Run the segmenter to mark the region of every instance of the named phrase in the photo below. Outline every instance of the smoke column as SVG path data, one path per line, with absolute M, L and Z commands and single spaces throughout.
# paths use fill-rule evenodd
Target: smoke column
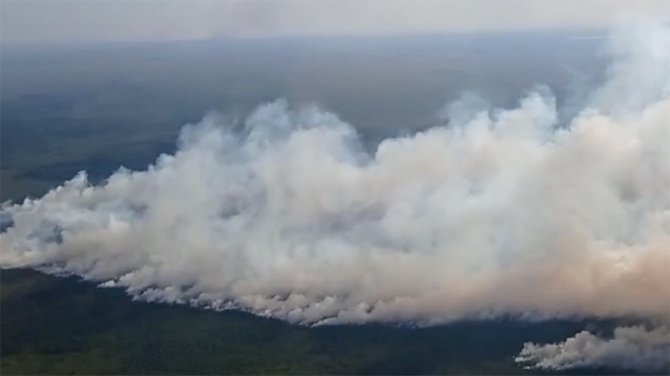
M 606 41 L 613 60 L 605 83 L 593 91 L 572 120 L 559 125 L 555 100 L 547 87 L 532 91 L 514 109 L 487 109 L 469 96 L 447 107 L 445 124 L 411 136 L 385 139 L 373 152 L 365 151 L 354 127 L 317 108 L 294 109 L 282 100 L 259 107 L 237 131 L 215 113 L 182 130 L 175 155 L 162 155 L 145 171 L 118 170 L 101 185 L 92 186 L 83 172 L 40 198 L 1 205 L 0 220 L 6 229 L 0 236 L 0 265 L 4 268 L 29 267 L 52 273 L 74 274 L 108 287 L 120 287 L 139 300 L 188 304 L 215 309 L 240 309 L 301 324 L 324 324 L 409 321 L 430 325 L 465 318 L 486 318 L 509 314 L 524 317 L 605 317 L 632 316 L 653 319 L 657 328 L 620 327 L 610 339 L 583 332 L 561 344 L 527 344 L 517 360 L 534 367 L 561 369 L 620 361 L 622 366 L 638 369 L 667 368 L 670 289 L 670 29 L 646 28 L 618 34 Z

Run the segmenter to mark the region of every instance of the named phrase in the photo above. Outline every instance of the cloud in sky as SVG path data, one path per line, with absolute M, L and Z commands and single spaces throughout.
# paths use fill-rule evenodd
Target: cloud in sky
M 1 2 L 1 38 L 6 42 L 194 39 L 220 37 L 254 37 L 312 35 L 355 35 L 401 33 L 502 31 L 556 28 L 602 28 L 620 22 L 643 18 L 670 20 L 670 8 L 665 0 L 596 0 L 574 1 L 550 0 L 420 0 L 358 1 L 346 0 L 238 1 L 152 1 L 64 0 L 52 1 L 10 0 Z

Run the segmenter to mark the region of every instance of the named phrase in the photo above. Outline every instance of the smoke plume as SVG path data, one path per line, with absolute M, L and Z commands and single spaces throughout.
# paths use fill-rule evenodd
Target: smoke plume
M 571 121 L 559 123 L 555 99 L 547 87 L 531 91 L 513 109 L 487 109 L 469 96 L 447 108 L 447 123 L 411 136 L 385 139 L 372 152 L 365 148 L 354 127 L 317 108 L 293 108 L 282 100 L 259 107 L 238 130 L 214 113 L 182 130 L 175 155 L 162 155 L 145 171 L 118 170 L 101 185 L 89 185 L 85 171 L 40 198 L 2 204 L 0 218 L 7 230 L 0 235 L 2 268 L 31 267 L 53 273 L 74 274 L 108 287 L 122 287 L 136 299 L 193 305 L 215 309 L 240 309 L 301 324 L 319 324 L 411 321 L 434 325 L 458 319 L 517 315 L 522 317 L 635 316 L 667 320 L 670 306 L 670 29 L 651 28 L 622 34 L 606 40 L 613 59 L 606 82 L 594 90 Z M 667 325 L 647 333 L 635 328 L 620 328 L 611 340 L 581 333 L 562 344 L 526 345 L 518 359 L 543 368 L 563 368 L 612 362 L 656 364 L 667 362 Z
M 596 336 L 586 331 L 581 332 L 559 344 L 540 345 L 527 343 L 516 360 L 522 363 L 530 363 L 539 368 L 561 370 L 578 367 L 615 367 L 621 369 L 642 372 L 657 371 L 667 369 L 670 365 L 670 333 L 666 325 L 649 331 L 639 326 L 616 328 L 612 337 L 605 339 Z

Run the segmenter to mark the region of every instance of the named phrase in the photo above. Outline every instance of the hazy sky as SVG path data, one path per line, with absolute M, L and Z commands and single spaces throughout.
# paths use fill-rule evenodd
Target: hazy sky
M 196 39 L 218 37 L 258 37 L 296 35 L 387 34 L 391 33 L 499 31 L 551 28 L 599 28 L 640 18 L 659 18 L 670 21 L 670 0 L 461 0 L 425 1 L 421 0 L 357 1 L 353 0 L 271 1 L 188 1 L 126 0 L 106 1 L 102 0 L 80 1 L 59 0 L 51 1 L 1 0 L 1 37 L 3 42 L 38 42 L 61 41 Z

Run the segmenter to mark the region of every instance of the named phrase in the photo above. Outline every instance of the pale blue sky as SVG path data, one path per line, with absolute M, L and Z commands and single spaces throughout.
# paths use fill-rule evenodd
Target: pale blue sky
M 95 0 L 0 0 L 0 35 L 3 42 L 23 42 L 200 39 L 218 37 L 249 37 L 323 35 L 359 35 L 434 32 L 465 32 L 546 29 L 602 28 L 639 19 L 653 19 L 670 20 L 670 0 L 392 0 L 385 1 L 329 0 L 219 1 Z

